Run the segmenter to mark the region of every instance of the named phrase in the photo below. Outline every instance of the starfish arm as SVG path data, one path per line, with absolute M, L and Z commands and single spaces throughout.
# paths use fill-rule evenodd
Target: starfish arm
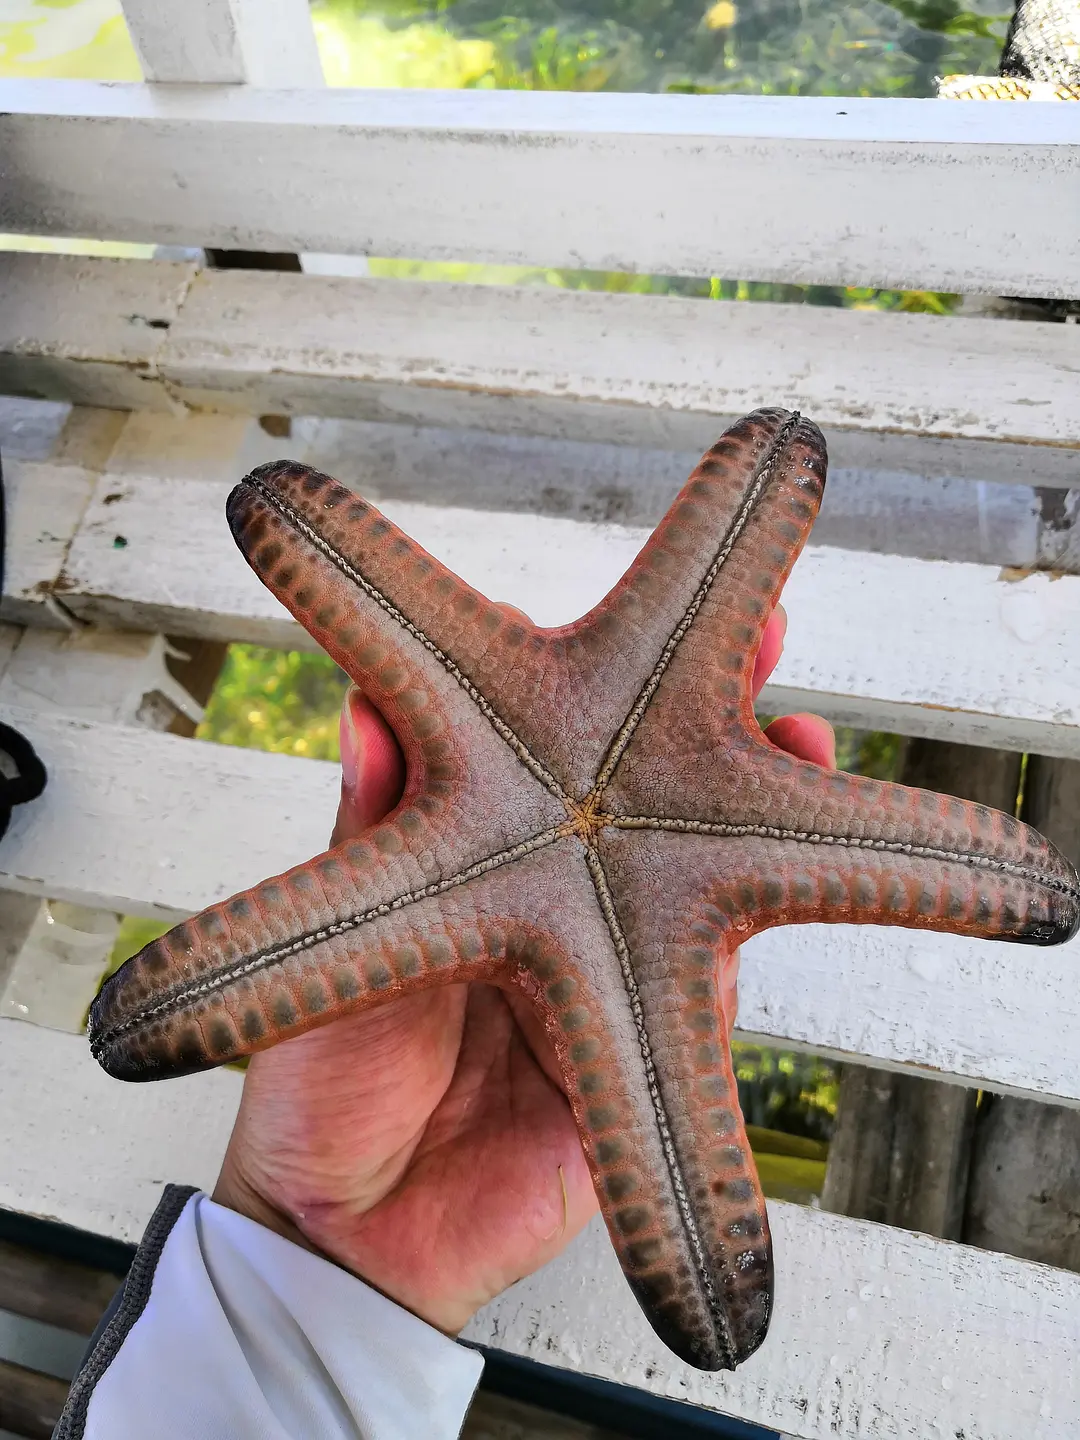
M 663 853 L 684 837 L 606 831 L 597 846 L 612 903 L 644 1045 L 649 1051 L 653 1107 L 664 1139 L 663 1182 L 675 1195 L 679 1243 L 669 1239 L 637 1277 L 647 1311 L 668 1345 L 701 1369 L 733 1368 L 755 1351 L 765 1338 L 772 1306 L 772 1251 L 765 1205 L 742 1119 L 722 1006 L 718 948 L 734 949 L 736 934 L 702 930 L 701 888 L 717 850 L 706 851 L 703 876 L 697 879 Z
M 532 669 L 542 683 L 541 631 L 516 619 L 465 584 L 364 501 L 329 478 L 300 465 L 281 463 L 262 466 L 238 485 L 228 499 L 228 519 L 238 545 L 256 574 L 380 709 L 402 741 L 410 773 L 422 756 L 408 750 L 413 738 L 424 739 L 432 720 L 423 713 L 435 689 L 451 726 L 441 732 L 443 744 L 454 744 L 453 731 L 478 732 L 480 718 L 519 764 L 558 798 L 563 786 L 538 756 L 537 735 L 528 727 Z M 518 698 L 513 675 L 525 686 L 525 705 L 494 705 L 489 691 L 504 701 Z
M 831 771 L 794 758 L 761 741 L 747 747 L 744 765 L 719 764 L 692 817 L 622 816 L 619 826 L 700 835 L 721 844 L 725 837 L 765 862 L 786 866 L 786 882 L 772 874 L 778 917 L 766 923 L 792 923 L 798 919 L 882 923 L 1050 945 L 1069 940 L 1080 925 L 1080 880 L 1073 865 L 1042 835 L 1009 815 L 980 804 L 909 787 Z M 813 897 L 804 903 L 794 883 L 813 886 Z
M 541 911 L 552 887 L 550 852 L 560 844 L 558 830 L 541 833 L 444 877 L 433 877 L 422 854 L 392 822 L 378 825 L 320 857 L 210 908 L 150 944 L 106 982 L 94 1003 L 90 1019 L 90 1046 L 105 1070 L 121 1079 L 148 1080 L 205 1069 L 245 1056 L 340 1017 L 427 987 L 466 981 L 514 984 L 507 961 L 513 925 L 496 917 L 521 917 L 521 930 L 529 931 L 531 913 Z
M 717 938 L 731 947 L 772 926 L 816 922 L 890 925 L 992 939 L 1056 944 L 1075 935 L 1080 914 L 1080 886 L 1067 861 L 1057 870 L 1032 871 L 1025 865 L 905 844 L 835 844 L 815 832 L 787 832 L 770 836 L 723 833 L 716 827 L 674 827 L 671 821 L 651 820 L 618 832 L 623 845 L 635 835 L 642 845 L 635 862 L 689 896 L 694 887 L 712 914 Z
M 567 629 L 547 632 L 484 596 L 447 569 L 366 502 L 331 479 L 302 465 L 283 463 L 261 466 L 240 483 L 229 500 L 229 518 L 237 543 L 258 575 L 380 708 L 386 662 L 368 632 L 377 632 L 380 644 L 393 631 L 425 652 L 429 674 L 437 664 L 461 689 L 474 713 L 478 709 L 519 758 L 555 794 L 586 788 L 603 747 L 591 732 L 597 719 L 580 703 L 578 675 L 590 671 L 596 646 L 591 632 L 583 641 Z
M 731 728 L 753 724 L 751 684 L 754 663 L 767 620 L 816 517 L 825 481 L 825 445 L 814 425 L 785 411 L 766 410 L 741 419 L 710 449 L 631 570 L 602 607 L 626 607 L 630 596 L 639 596 L 653 630 L 634 642 L 653 657 L 649 673 L 619 725 L 598 775 L 607 808 L 686 813 L 699 784 L 698 768 Z

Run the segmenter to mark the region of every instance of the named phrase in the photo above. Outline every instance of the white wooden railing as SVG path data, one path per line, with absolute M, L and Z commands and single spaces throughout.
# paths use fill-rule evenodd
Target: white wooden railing
M 395 520 L 477 586 L 553 624 L 582 613 L 625 568 L 661 507 L 727 417 L 766 402 L 800 407 L 826 428 L 832 455 L 829 504 L 788 589 L 789 650 L 764 701 L 772 711 L 813 708 L 846 723 L 1080 759 L 1080 546 L 1049 548 L 1035 490 L 1080 488 L 1080 325 L 699 302 L 675 298 L 201 269 L 198 263 L 0 254 L 0 391 L 132 413 L 111 427 L 73 424 L 58 449 L 10 462 L 11 552 L 0 630 L 0 706 L 38 745 L 52 782 L 0 842 L 0 887 L 134 914 L 176 918 L 322 849 L 335 799 L 335 768 L 315 761 L 199 744 L 136 723 L 125 664 L 99 627 L 303 647 L 309 640 L 238 560 L 221 515 L 234 478 L 284 448 L 370 493 Z M 280 251 L 345 253 L 1038 296 L 1080 296 L 1080 127 L 1069 105 L 322 90 L 301 0 L 126 0 L 127 19 L 150 79 L 191 84 L 4 83 L 0 119 L 0 232 Z M 779 1307 L 767 1346 L 734 1376 L 702 1375 L 675 1362 L 638 1315 L 599 1227 L 476 1319 L 468 1338 L 773 1426 L 791 1436 L 1058 1440 L 1080 1427 L 1080 1276 L 774 1201 Z M 806 927 L 762 936 L 746 949 L 739 1026 L 751 1037 L 1080 1106 L 1080 943 L 1045 952 L 901 931 Z M 117 1086 L 92 1065 L 82 1037 L 0 1019 L 0 1124 L 0 1205 L 134 1239 L 168 1178 L 212 1184 L 239 1095 L 230 1071 L 143 1089 Z M 268 413 L 302 416 L 290 441 L 272 440 L 253 420 Z

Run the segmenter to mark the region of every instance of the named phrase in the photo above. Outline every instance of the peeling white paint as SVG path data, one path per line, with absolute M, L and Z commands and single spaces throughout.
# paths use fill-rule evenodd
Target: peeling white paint
M 478 91 L 257 90 L 244 86 L 132 86 L 17 79 L 6 83 L 0 141 L 9 172 L 0 203 L 0 230 L 252 249 L 336 252 L 770 280 L 1022 295 L 1076 294 L 1080 147 L 1067 105 L 943 105 L 936 101 L 728 96 L 668 96 Z

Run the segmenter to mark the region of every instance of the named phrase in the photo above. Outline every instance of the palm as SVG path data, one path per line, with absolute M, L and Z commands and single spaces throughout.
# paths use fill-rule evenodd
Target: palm
M 511 999 L 492 987 L 458 985 L 389 1003 L 253 1057 L 245 1088 L 246 1178 L 321 1250 L 445 1330 L 457 1331 L 480 1305 L 557 1253 L 596 1209 L 593 1191 L 568 1104 L 513 1010 Z
M 480 1306 L 560 1252 L 597 1209 L 592 1183 L 544 1027 L 523 998 L 477 983 L 426 991 L 341 1020 L 254 1056 L 216 1198 L 313 1246 L 445 1331 L 458 1331 Z M 342 727 L 343 791 L 334 841 L 358 833 L 393 808 L 403 785 L 402 756 L 384 722 L 356 692 L 350 692 Z M 813 717 L 792 717 L 769 728 L 773 742 L 807 759 L 833 764 L 831 732 Z M 784 629 L 780 611 L 766 631 L 754 676 L 757 691 L 779 659 Z M 728 1028 L 734 1023 L 738 952 L 725 960 L 722 993 Z

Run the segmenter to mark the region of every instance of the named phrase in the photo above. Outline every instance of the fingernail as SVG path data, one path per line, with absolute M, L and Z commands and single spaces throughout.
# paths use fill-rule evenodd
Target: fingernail
M 357 687 L 351 685 L 343 703 L 339 725 L 339 738 L 343 788 L 348 791 L 355 791 L 358 783 L 360 742 L 353 710 L 354 704 L 361 699 L 361 693 Z

